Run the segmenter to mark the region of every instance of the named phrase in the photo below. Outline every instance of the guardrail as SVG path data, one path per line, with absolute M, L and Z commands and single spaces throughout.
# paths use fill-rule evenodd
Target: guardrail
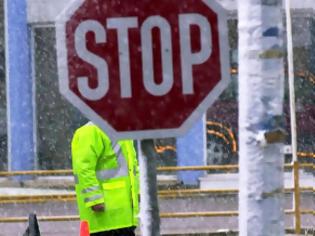
M 163 218 L 183 218 L 204 217 L 229 217 L 238 216 L 238 211 L 217 211 L 213 212 L 209 211 L 210 212 L 182 212 L 160 213 L 160 217 Z M 77 215 L 68 215 L 64 216 L 39 216 L 36 218 L 40 221 L 53 221 L 51 222 L 60 221 L 79 221 L 79 216 Z M 0 223 L 9 223 L 26 222 L 28 221 L 28 217 L 3 217 L 1 218 L 0 219 Z M 315 210 L 301 210 L 301 214 L 305 215 L 308 214 L 315 214 Z M 285 214 L 289 215 L 294 214 L 294 210 L 285 210 Z
M 52 194 L 22 195 L 0 195 L 0 204 L 10 204 L 12 203 L 17 204 L 36 203 L 40 203 L 52 201 L 63 202 L 72 202 L 76 200 L 76 196 L 75 193 L 69 193 L 65 194 Z M 202 194 L 205 195 L 237 194 L 239 189 L 177 189 L 175 190 L 159 190 L 158 193 L 159 198 L 170 198 L 187 197 L 191 197 Z M 299 192 L 314 192 L 314 189 L 311 187 L 301 187 Z M 287 188 L 283 190 L 286 193 L 290 193 L 294 192 L 294 188 Z
M 157 171 L 193 171 L 202 170 L 206 171 L 225 170 L 238 170 L 238 165 L 210 165 L 208 166 L 185 166 L 163 167 L 159 167 L 158 166 Z M 7 177 L 23 175 L 45 176 L 58 175 L 72 175 L 73 171 L 69 169 L 70 170 L 44 170 L 22 171 L 13 171 L 9 172 L 5 171 L 0 171 L 0 177 Z M 313 168 L 314 170 L 314 164 L 310 163 L 301 163 L 298 165 L 302 168 Z M 294 165 L 290 164 L 285 164 L 284 167 L 288 169 L 292 169 Z

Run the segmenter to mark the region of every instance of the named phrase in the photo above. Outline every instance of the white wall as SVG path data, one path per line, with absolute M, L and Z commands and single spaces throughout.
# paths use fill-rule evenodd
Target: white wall
M 27 0 L 28 8 L 28 22 L 34 24 L 52 24 L 57 16 L 66 6 L 68 4 L 72 1 L 68 0 Z
M 54 22 L 57 15 L 63 10 L 65 6 L 71 2 L 70 0 L 28 0 L 28 19 L 29 23 L 43 23 L 45 24 Z M 315 12 L 315 7 L 314 0 L 291 0 L 291 4 L 293 9 L 307 9 L 307 12 L 311 12 L 311 8 Z M 227 9 L 231 11 L 236 11 L 236 5 L 237 0 L 216 0 L 221 4 Z M 231 14 L 235 17 L 236 17 L 236 14 Z
M 69 4 L 74 0 L 28 0 L 28 22 L 32 24 L 47 24 L 52 25 L 60 12 Z M 310 35 L 308 26 L 308 22 L 302 19 L 312 13 L 315 18 L 315 0 L 291 0 L 291 6 L 293 10 L 293 16 L 295 16 L 295 20 L 293 20 L 293 24 L 302 25 L 305 27 L 295 27 L 295 30 L 298 30 L 300 32 L 294 34 L 294 46 L 304 46 L 310 44 Z M 223 6 L 230 11 L 230 18 L 236 18 L 237 16 L 236 12 L 237 0 L 216 0 Z
M 315 10 L 315 5 L 314 0 L 291 0 L 291 7 L 295 9 L 300 9 L 311 8 Z M 227 9 L 232 10 L 236 10 L 237 2 L 237 0 L 216 0 L 220 3 Z M 284 3 L 285 0 L 283 0 Z

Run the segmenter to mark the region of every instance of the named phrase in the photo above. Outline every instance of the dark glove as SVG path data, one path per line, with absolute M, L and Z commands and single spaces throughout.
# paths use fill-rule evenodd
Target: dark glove
M 95 212 L 104 212 L 105 211 L 105 207 L 103 203 L 99 203 L 101 204 L 94 205 L 90 208 Z

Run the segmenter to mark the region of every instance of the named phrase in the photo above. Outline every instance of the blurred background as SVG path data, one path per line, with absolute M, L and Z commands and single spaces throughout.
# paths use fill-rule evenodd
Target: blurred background
M 69 144 L 74 130 L 87 121 L 82 114 L 60 95 L 58 88 L 55 29 L 53 23 L 48 24 L 32 24 L 32 30 L 34 70 L 36 113 L 36 154 L 38 169 L 63 169 L 70 168 L 70 161 Z M 296 102 L 297 110 L 298 153 L 315 153 L 315 26 L 314 11 L 307 9 L 293 9 L 293 34 Z M 232 81 L 226 90 L 208 111 L 206 115 L 207 123 L 207 164 L 222 164 L 237 163 L 237 152 L 238 146 L 237 135 L 238 129 L 237 124 L 238 110 L 237 89 L 238 85 L 237 26 L 236 13 L 231 10 L 229 22 L 229 35 Z M 5 56 L 3 1 L 0 1 L 0 32 L 0 88 L 0 170 L 7 170 L 7 136 L 5 62 Z M 159 165 L 176 165 L 176 140 L 172 139 L 165 140 L 156 140 L 156 150 L 159 157 Z M 286 86 L 285 104 L 286 130 L 290 135 L 288 86 Z M 290 145 L 290 136 L 287 136 L 287 145 Z
M 29 14 L 30 38 L 32 45 L 33 81 L 35 113 L 35 170 L 67 170 L 71 168 L 70 142 L 75 129 L 87 122 L 86 118 L 72 105 L 60 95 L 58 85 L 55 29 L 53 19 L 50 15 L 58 10 L 50 9 L 46 12 L 36 12 L 39 16 L 32 20 L 32 15 L 37 9 L 35 5 L 46 4 L 50 1 L 28 0 L 29 6 Z M 315 149 L 315 7 L 296 2 L 297 8 L 292 9 L 292 17 L 294 58 L 298 154 L 301 163 L 314 163 Z M 231 164 L 238 164 L 238 51 L 237 14 L 233 4 L 229 7 L 229 1 L 224 1 L 229 11 L 229 18 L 228 23 L 231 67 L 230 71 L 232 80 L 228 87 L 205 114 L 206 158 L 199 161 L 204 165 L 214 165 L 221 166 Z M 234 190 L 222 196 L 214 192 L 210 197 L 201 194 L 192 198 L 186 198 L 181 195 L 177 198 L 171 197 L 161 199 L 161 211 L 184 209 L 188 211 L 193 209 L 204 210 L 237 210 L 237 195 Z M 4 1 L 0 0 L 0 171 L 8 171 L 9 161 L 7 147 L 8 143 L 5 59 Z M 12 205 L 0 205 L 1 216 L 23 216 L 31 210 L 44 214 L 60 214 L 69 213 L 76 214 L 73 195 L 70 203 L 66 202 L 59 203 L 46 201 L 39 204 L 25 203 L 22 207 L 14 202 L 8 202 Z M 153 139 L 154 149 L 153 155 L 157 158 L 157 167 L 170 167 L 191 164 L 178 155 L 177 138 Z M 197 223 L 188 219 L 174 219 L 162 222 L 171 233 L 176 231 L 178 226 L 186 226 L 197 231 L 205 225 L 215 230 L 226 227 L 237 229 L 237 217 L 225 219 L 221 217 L 209 220 L 201 217 Z M 237 186 L 237 180 L 233 174 L 238 171 L 232 170 L 208 170 L 202 172 L 197 187 L 201 189 L 217 189 Z M 187 174 L 186 178 L 178 178 L 184 173 L 180 172 L 159 171 L 159 190 L 165 190 L 183 188 L 188 190 L 197 186 L 190 186 L 190 178 L 195 179 L 196 175 Z M 285 149 L 285 163 L 291 163 L 291 147 L 288 86 L 288 82 L 286 77 L 285 102 L 284 106 L 285 114 L 285 128 L 288 134 Z M 67 192 L 49 192 L 49 194 L 72 194 L 73 186 L 72 179 L 61 178 L 54 182 L 52 189 L 61 189 Z M 41 179 L 41 183 L 32 183 L 29 187 L 39 188 L 41 192 L 32 191 L 41 194 L 49 187 L 49 179 Z M 309 207 L 314 204 L 312 191 L 302 196 L 303 207 Z M 306 179 L 306 185 L 314 181 L 309 176 L 315 173 L 311 168 L 306 168 L 304 173 L 311 174 L 301 177 Z M 303 217 L 305 225 L 313 228 L 314 220 L 312 215 Z M 12 182 L 0 181 L 0 186 L 10 194 L 14 193 L 4 187 L 13 187 Z M 68 222 L 66 227 L 60 223 L 60 228 L 68 228 L 77 233 L 77 228 Z M 291 207 L 292 200 L 290 196 L 286 195 L 285 202 L 287 208 Z M 47 226 L 47 235 L 56 235 L 52 230 Z M 48 19 L 43 22 L 37 20 L 46 15 Z M 64 5 L 63 1 L 51 1 L 58 5 Z M 61 231 L 60 235 L 70 235 L 68 231 Z M 292 226 L 292 218 L 285 220 Z M 8 232 L 15 227 L 11 226 Z

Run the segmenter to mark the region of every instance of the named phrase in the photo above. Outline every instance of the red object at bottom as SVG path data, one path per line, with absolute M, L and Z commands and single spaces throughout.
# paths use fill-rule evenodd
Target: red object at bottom
M 81 221 L 80 224 L 80 236 L 90 236 L 89 229 L 89 225 L 87 221 Z

